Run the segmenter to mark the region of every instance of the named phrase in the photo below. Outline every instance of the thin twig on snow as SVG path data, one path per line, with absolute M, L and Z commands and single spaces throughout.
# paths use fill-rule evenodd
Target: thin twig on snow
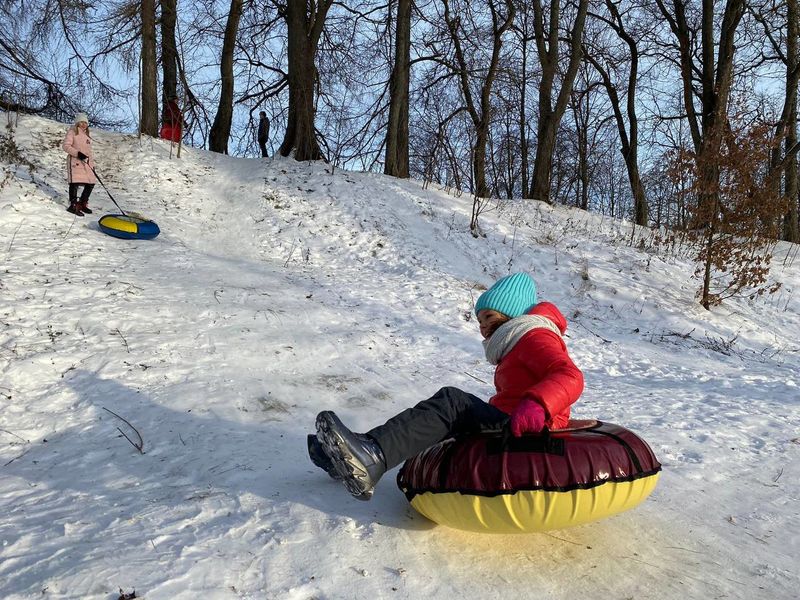
M 118 427 L 117 428 L 118 431 L 138 450 L 140 454 L 144 454 L 143 447 L 143 439 L 141 435 L 137 429 L 127 420 L 116 413 L 110 410 L 103 406 L 102 408 L 128 425 L 136 434 L 140 442 L 137 444 L 130 439 L 127 434 Z

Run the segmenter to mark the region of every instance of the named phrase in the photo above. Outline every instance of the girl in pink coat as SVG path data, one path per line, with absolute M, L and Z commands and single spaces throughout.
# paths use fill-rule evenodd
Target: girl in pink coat
M 537 302 L 536 284 L 527 273 L 515 273 L 499 280 L 478 298 L 475 310 L 487 360 L 496 367 L 494 379 L 496 394 L 487 401 L 454 387 L 444 387 L 432 396 L 365 433 L 352 432 L 332 411 L 322 411 L 316 418 L 317 434 L 308 437 L 309 455 L 314 463 L 342 482 L 351 494 L 361 500 L 371 499 L 375 485 L 385 472 L 429 447 L 450 437 L 506 429 L 514 436 L 567 427 L 571 406 L 584 390 L 583 375 L 568 354 L 563 338 L 567 325 L 566 319 L 556 306 L 548 302 Z
M 83 113 L 78 113 L 75 118 L 75 123 L 67 132 L 62 145 L 63 150 L 68 154 L 67 167 L 67 178 L 69 185 L 69 205 L 67 211 L 78 216 L 84 216 L 93 212 L 88 206 L 89 197 L 96 182 L 94 171 L 95 164 L 93 158 L 92 141 L 89 130 L 87 114 Z M 78 189 L 81 185 L 84 188 L 78 200 Z

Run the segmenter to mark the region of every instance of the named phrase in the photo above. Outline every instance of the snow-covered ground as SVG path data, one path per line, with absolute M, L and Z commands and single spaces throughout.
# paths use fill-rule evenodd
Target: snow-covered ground
M 96 217 L 117 210 L 99 185 L 91 198 L 96 214 L 79 219 L 66 212 L 65 157 L 59 146 L 67 125 L 23 116 L 13 134 L 22 164 L 1 163 L 0 190 L 0 598 L 117 599 L 121 591 L 155 599 L 529 598 L 795 598 L 800 588 L 800 307 L 797 247 L 779 245 L 773 273 L 783 290 L 759 301 L 731 300 L 710 313 L 698 305 L 686 250 L 633 243 L 629 225 L 573 210 L 520 201 L 508 203 L 480 217 L 486 237 L 475 239 L 468 230 L 471 202 L 434 186 L 284 159 L 235 159 L 185 147 L 177 160 L 163 141 L 94 130 L 98 172 L 123 210 L 144 213 L 163 230 L 154 241 L 121 241 L 99 231 Z M 512 536 L 471 534 L 434 525 L 413 511 L 388 474 L 369 503 L 357 501 L 306 459 L 305 439 L 319 410 L 334 409 L 355 429 L 366 429 L 449 384 L 489 397 L 493 370 L 485 361 L 471 307 L 481 289 L 509 271 L 528 270 L 538 282 L 540 298 L 557 303 L 569 320 L 569 350 L 586 377 L 587 389 L 572 411 L 575 418 L 597 418 L 627 426 L 648 441 L 665 467 L 656 492 L 636 509 L 596 523 L 548 533 Z M 142 436 L 143 455 L 121 434 Z

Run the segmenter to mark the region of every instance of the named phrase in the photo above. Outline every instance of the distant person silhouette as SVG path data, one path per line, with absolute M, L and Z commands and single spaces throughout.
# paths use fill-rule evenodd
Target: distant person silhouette
M 268 153 L 266 145 L 268 141 L 269 137 L 270 121 L 263 110 L 259 114 L 260 118 L 258 126 L 257 140 L 261 150 L 261 157 L 268 157 Z

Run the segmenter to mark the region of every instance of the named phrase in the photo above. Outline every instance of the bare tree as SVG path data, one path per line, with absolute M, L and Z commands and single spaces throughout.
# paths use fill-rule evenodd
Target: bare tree
M 497 81 L 493 111 L 496 116 L 492 121 L 489 139 L 487 175 L 490 181 L 491 196 L 497 198 L 508 198 L 521 197 L 523 169 L 522 146 L 519 134 L 519 106 L 521 90 L 519 86 L 518 73 L 512 67 L 500 70 Z
M 705 245 L 710 248 L 718 237 L 720 223 L 719 216 L 720 197 L 717 191 L 720 173 L 718 161 L 728 120 L 727 109 L 733 78 L 735 45 L 734 38 L 745 9 L 744 0 L 726 0 L 718 38 L 716 39 L 714 0 L 701 0 L 700 22 L 692 25 L 687 18 L 687 0 L 674 0 L 671 8 L 666 7 L 664 0 L 655 0 L 678 43 L 684 104 L 694 147 L 692 155 L 697 162 L 693 175 L 699 179 L 695 187 L 698 194 L 695 227 L 702 227 L 705 232 Z M 704 263 L 702 302 L 708 308 L 713 260 L 707 259 Z M 700 110 L 695 107 L 695 74 L 699 72 Z M 699 31 L 700 65 L 696 64 L 695 56 L 696 40 L 693 36 Z
M 159 108 L 157 86 L 156 27 L 155 0 L 142 0 L 141 6 L 141 101 L 140 132 L 154 137 L 158 136 L 158 122 Z
M 520 188 L 521 196 L 526 196 L 529 190 L 530 164 L 530 120 L 528 116 L 528 105 L 527 101 L 528 85 L 534 75 L 530 66 L 531 61 L 529 45 L 535 38 L 534 20 L 530 6 L 530 0 L 517 0 L 517 16 L 513 27 L 519 46 L 514 55 L 518 62 L 515 77 L 519 92 L 519 100 L 516 109 L 518 122 L 520 173 L 521 181 Z
M 787 10 L 787 40 L 786 57 L 787 85 L 785 103 L 790 107 L 787 116 L 786 153 L 796 152 L 798 141 L 798 113 L 797 109 L 798 81 L 800 77 L 800 53 L 797 48 L 800 40 L 800 9 L 797 0 L 786 0 Z M 800 206 L 800 185 L 798 181 L 798 160 L 794 156 L 787 165 L 785 173 L 785 192 L 788 202 L 788 211 L 784 218 L 784 239 L 791 242 L 800 243 Z
M 177 0 L 161 0 L 161 54 L 162 76 L 162 107 L 165 112 L 167 102 L 173 95 L 177 96 L 177 72 L 178 56 L 176 38 Z
M 797 150 L 797 107 L 798 85 L 800 78 L 800 62 L 798 58 L 798 38 L 800 34 L 800 13 L 797 0 L 786 0 L 782 3 L 778 3 L 773 0 L 767 0 L 764 4 L 754 3 L 748 6 L 750 12 L 761 26 L 769 48 L 785 66 L 786 82 L 781 113 L 775 125 L 776 136 L 785 140 L 784 151 L 779 147 L 774 148 L 771 159 L 771 169 L 776 170 L 781 163 L 785 161 L 784 180 L 784 194 L 788 201 L 788 210 L 783 219 L 784 223 L 782 235 L 787 241 L 800 242 L 800 231 L 798 227 L 798 168 L 797 159 L 791 157 Z M 776 176 L 772 179 L 777 191 L 780 189 L 780 177 Z M 786 12 L 781 13 L 781 4 Z
M 234 74 L 233 65 L 237 34 L 243 6 L 243 0 L 231 0 L 230 8 L 226 24 L 221 55 L 220 66 L 221 81 L 219 103 L 209 137 L 209 147 L 211 151 L 227 154 L 233 115 Z
M 288 28 L 288 57 L 289 102 L 288 117 L 285 135 L 279 151 L 282 156 L 289 156 L 294 150 L 294 158 L 299 161 L 322 159 L 322 155 L 315 131 L 315 121 L 314 86 L 317 73 L 315 63 L 315 59 L 326 16 L 334 0 L 290 0 L 282 10 Z
M 576 147 L 577 152 L 573 153 L 573 157 L 577 155 L 577 168 L 572 170 L 576 175 L 575 179 L 577 185 L 576 206 L 587 211 L 589 207 L 589 192 L 591 184 L 590 161 L 591 146 L 590 141 L 590 125 L 597 115 L 593 115 L 592 97 L 599 84 L 588 80 L 588 74 L 582 73 L 582 85 L 574 85 L 570 98 L 569 108 L 573 118 Z
M 65 0 L 31 0 L 27 2 L 0 2 L 0 105 L 7 109 L 36 113 L 60 120 L 70 120 L 78 109 L 89 113 L 95 124 L 111 127 L 122 126 L 122 121 L 110 112 L 119 104 L 123 94 L 112 82 L 108 70 L 115 48 L 97 42 L 93 31 L 96 20 L 93 5 Z M 134 18 L 128 17 L 126 29 L 117 37 L 116 46 L 125 46 L 129 41 L 129 32 L 134 29 L 138 40 L 138 11 L 134 10 Z M 105 28 L 116 32 L 113 10 L 107 18 L 113 23 Z M 118 65 L 113 65 L 113 71 L 118 72 Z
M 592 17 L 611 27 L 628 48 L 627 64 L 629 69 L 625 94 L 627 123 L 622 110 L 617 84 L 612 80 L 611 69 L 606 66 L 609 61 L 601 58 L 602 53 L 595 46 L 586 52 L 586 57 L 601 77 L 612 107 L 621 145 L 621 152 L 625 161 L 634 204 L 634 221 L 639 225 L 648 226 L 648 206 L 639 171 L 638 151 L 639 139 L 638 130 L 639 126 L 636 108 L 636 89 L 638 81 L 639 53 L 637 41 L 627 30 L 618 6 L 613 0 L 604 0 L 608 15 L 590 13 Z
M 561 35 L 559 29 L 562 20 L 561 9 L 561 0 L 551 0 L 548 13 L 544 11 L 541 0 L 533 0 L 534 30 L 538 55 L 542 73 L 539 88 L 539 110 L 537 128 L 537 147 L 533 173 L 531 180 L 531 188 L 525 196 L 550 202 L 550 178 L 553 156 L 558 128 L 569 101 L 569 97 L 581 60 L 581 43 L 589 0 L 578 0 L 576 13 L 566 36 L 568 44 L 566 60 L 561 57 L 560 47 Z M 555 80 L 562 60 L 567 64 L 555 101 L 553 102 Z
M 733 79 L 735 34 L 744 13 L 745 0 L 726 0 L 718 40 L 716 38 L 714 0 L 701 0 L 700 23 L 690 23 L 687 17 L 687 6 L 690 0 L 673 0 L 671 9 L 661 0 L 656 0 L 657 5 L 678 42 L 680 68 L 684 105 L 695 151 L 699 158 L 703 153 L 718 154 L 726 121 L 727 105 Z M 703 161 L 709 171 L 702 174 L 707 188 L 711 188 L 716 176 L 712 161 Z M 699 76 L 700 110 L 695 107 L 695 85 L 697 72 Z M 700 65 L 696 60 L 697 41 L 695 36 L 699 30 Z
M 386 148 L 384 173 L 401 178 L 409 178 L 409 96 L 410 74 L 411 24 L 412 0 L 398 0 L 396 27 L 394 63 L 390 81 L 390 93 L 389 116 L 385 142 Z
M 75 106 L 71 103 L 58 82 L 46 76 L 34 53 L 27 48 L 6 31 L 4 22 L 0 27 L 0 109 L 44 114 L 60 118 L 75 110 Z
M 443 4 L 445 22 L 454 48 L 456 72 L 461 85 L 461 90 L 467 111 L 471 118 L 475 129 L 475 140 L 473 152 L 474 193 L 477 198 L 485 198 L 490 194 L 486 179 L 486 150 L 492 114 L 492 87 L 497 74 L 504 35 L 513 22 L 515 9 L 511 0 L 505 0 L 505 15 L 500 13 L 492 0 L 487 3 L 491 17 L 491 37 L 492 45 L 488 65 L 481 67 L 469 62 L 462 46 L 462 39 L 475 39 L 475 33 L 466 34 L 462 28 L 462 16 L 452 17 L 450 10 L 450 0 L 442 0 Z M 478 83 L 479 96 L 477 102 L 472 91 L 473 75 L 476 71 L 484 73 Z M 473 231 L 478 223 L 473 223 Z M 464 14 L 470 11 L 460 11 Z

